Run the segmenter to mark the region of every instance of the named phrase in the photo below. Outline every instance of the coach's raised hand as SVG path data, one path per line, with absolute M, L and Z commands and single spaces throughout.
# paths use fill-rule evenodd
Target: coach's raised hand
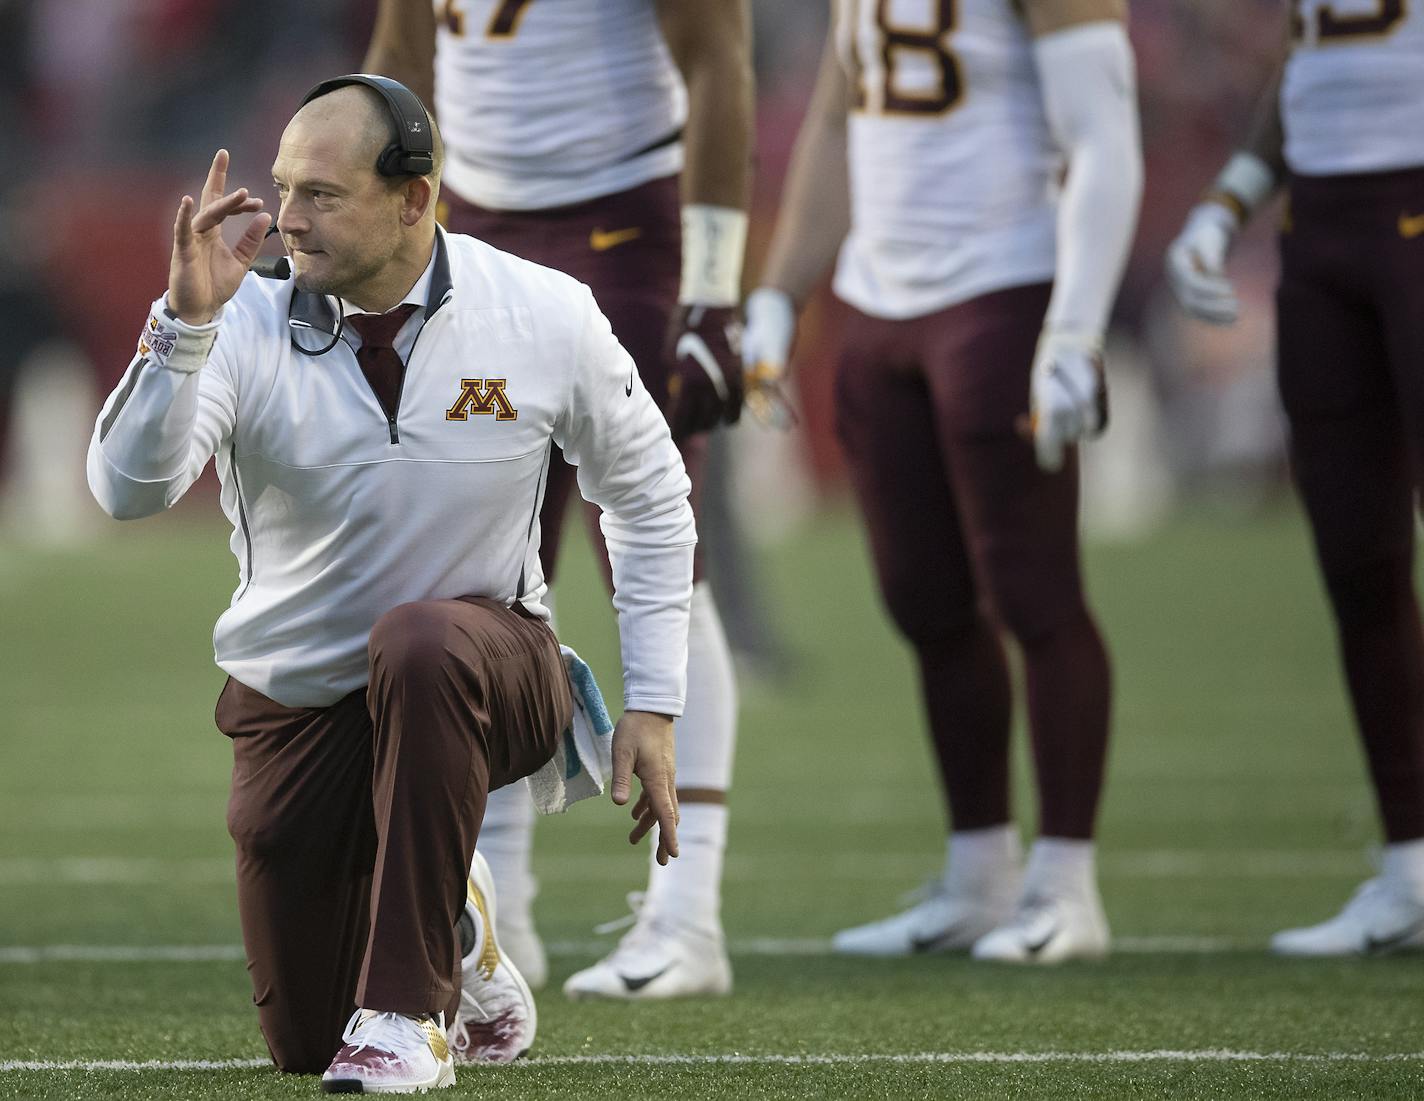
M 264 203 L 241 188 L 225 194 L 229 153 L 221 148 L 213 159 L 198 205 L 188 194 L 182 198 L 176 218 L 168 288 L 168 306 L 181 321 L 191 325 L 207 324 L 236 292 L 259 249 L 272 219 L 268 213 L 257 213 L 233 248 L 222 239 L 221 224 L 231 215 L 260 212 Z

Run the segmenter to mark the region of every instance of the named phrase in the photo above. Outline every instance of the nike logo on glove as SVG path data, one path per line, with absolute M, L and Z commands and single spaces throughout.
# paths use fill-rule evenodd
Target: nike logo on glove
M 681 335 L 675 347 L 675 354 L 678 359 L 688 355 L 700 365 L 711 382 L 720 400 L 725 402 L 729 396 L 725 376 L 703 338 L 696 333 L 688 332 Z
M 669 964 L 661 970 L 644 977 L 635 978 L 620 974 L 619 976 L 628 991 L 633 992 L 639 991 L 655 980 L 671 970 L 674 964 Z

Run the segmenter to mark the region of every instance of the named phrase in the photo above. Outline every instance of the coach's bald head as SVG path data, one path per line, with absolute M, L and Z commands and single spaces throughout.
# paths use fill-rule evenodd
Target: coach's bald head
M 367 310 L 383 310 L 399 301 L 428 264 L 435 233 L 435 208 L 444 148 L 437 131 L 433 134 L 434 168 L 428 176 L 383 177 L 376 170 L 377 157 L 395 138 L 395 123 L 379 93 L 364 85 L 346 85 L 303 105 L 284 131 L 272 172 L 281 203 L 277 224 L 292 260 L 296 285 L 304 291 L 338 295 Z

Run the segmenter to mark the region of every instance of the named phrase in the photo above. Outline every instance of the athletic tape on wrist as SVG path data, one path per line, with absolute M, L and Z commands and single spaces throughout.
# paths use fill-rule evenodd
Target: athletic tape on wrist
M 151 307 L 150 314 L 138 341 L 138 354 L 156 365 L 185 373 L 192 373 L 202 368 L 215 341 L 219 325 L 217 318 L 203 326 L 192 326 L 171 315 L 167 309 L 166 298 L 157 300 Z
M 1261 158 L 1250 152 L 1238 151 L 1230 159 L 1217 177 L 1208 193 L 1207 198 L 1220 202 L 1232 209 L 1243 224 L 1251 213 L 1275 191 L 1278 183 L 1274 172 Z
M 740 283 L 748 220 L 746 213 L 738 209 L 704 204 L 690 204 L 682 207 L 682 271 L 679 303 L 729 308 L 736 304 L 740 296 Z

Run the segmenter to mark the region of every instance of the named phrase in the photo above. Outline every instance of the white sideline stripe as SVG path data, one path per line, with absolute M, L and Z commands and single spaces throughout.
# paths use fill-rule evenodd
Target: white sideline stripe
M 1371 865 L 1360 851 L 1283 849 L 1234 851 L 1196 850 L 1111 850 L 1101 854 L 1097 863 L 1105 876 L 1138 879 L 1177 879 L 1191 877 L 1261 879 L 1266 878 L 1299 879 L 1365 876 Z M 52 858 L 22 857 L 0 859 L 0 886 L 199 884 L 230 884 L 236 879 L 232 856 L 182 858 L 69 856 Z M 883 854 L 844 852 L 816 865 L 819 876 L 892 881 L 932 874 L 942 860 L 942 854 Z M 535 858 L 538 874 L 568 882 L 605 882 L 644 875 L 646 862 L 610 854 L 605 856 Z M 727 881 L 785 884 L 787 871 L 783 859 L 749 854 L 731 854 L 726 864 Z
M 137 963 L 160 962 L 191 963 L 244 961 L 245 955 L 242 945 L 148 946 L 49 945 L 45 946 L 0 946 L 0 966 L 65 962 Z M 1145 955 L 1162 954 L 1210 954 L 1249 950 L 1263 946 L 1248 941 L 1189 935 L 1119 937 L 1114 942 L 1114 950 L 1123 954 Z M 727 947 L 733 956 L 820 956 L 833 954 L 829 939 L 805 938 L 749 938 L 731 941 Z M 546 943 L 546 953 L 553 957 L 597 957 L 611 949 L 612 939 L 591 939 L 582 941 L 556 941 Z
M 965 1052 L 805 1054 L 739 1054 L 717 1055 L 661 1054 L 617 1054 L 533 1057 L 511 1065 L 510 1070 L 579 1066 L 651 1066 L 781 1065 L 786 1066 L 1002 1064 L 1080 1063 L 1085 1064 L 1137 1064 L 1151 1062 L 1324 1064 L 1345 1063 L 1391 1063 L 1424 1061 L 1424 1052 L 1385 1053 L 1341 1052 L 1264 1052 L 1222 1049 L 1184 1050 L 1163 1049 L 1142 1051 L 1080 1052 L 1068 1051 Z M 171 1071 L 256 1069 L 271 1066 L 269 1059 L 123 1061 L 119 1060 L 0 1061 L 0 1071 Z

